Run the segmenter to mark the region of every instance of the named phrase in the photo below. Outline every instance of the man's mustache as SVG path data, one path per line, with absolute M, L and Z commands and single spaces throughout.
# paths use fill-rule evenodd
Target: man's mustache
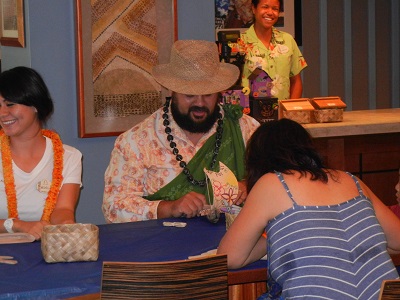
M 210 112 L 210 110 L 208 108 L 204 107 L 192 106 L 194 107 L 191 107 L 189 108 L 189 112 L 205 112 L 209 114 Z

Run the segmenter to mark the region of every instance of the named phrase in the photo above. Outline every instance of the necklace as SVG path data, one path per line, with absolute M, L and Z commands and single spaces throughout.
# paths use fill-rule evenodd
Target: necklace
M 196 185 L 203 187 L 206 185 L 206 179 L 200 180 L 195 180 L 190 171 L 187 167 L 187 163 L 183 159 L 182 155 L 179 154 L 179 150 L 176 146 L 176 143 L 172 140 L 174 139 L 171 133 L 172 130 L 169 126 L 170 123 L 168 114 L 171 97 L 166 97 L 166 101 L 163 108 L 163 112 L 162 118 L 164 119 L 163 124 L 165 127 L 165 132 L 167 135 L 167 139 L 172 149 L 172 153 L 176 156 L 176 160 L 179 162 L 179 166 L 183 169 L 183 172 L 191 184 Z M 216 131 L 216 137 L 215 146 L 210 166 L 210 169 L 213 169 L 217 160 L 216 159 L 217 155 L 218 155 L 221 144 L 223 129 L 223 120 L 222 115 L 223 114 L 219 113 L 217 124 L 218 124 Z
M 63 166 L 63 157 L 64 151 L 62 142 L 58 134 L 50 130 L 42 130 L 43 135 L 51 139 L 53 146 L 53 163 L 52 182 L 46 200 L 41 220 L 49 222 L 51 214 L 54 210 L 61 184 L 63 178 L 62 174 Z M 4 134 L 4 131 L 0 131 L 0 137 L 4 182 L 5 190 L 7 197 L 8 214 L 9 218 L 18 218 L 16 191 L 14 177 L 12 167 L 12 160 L 9 137 Z

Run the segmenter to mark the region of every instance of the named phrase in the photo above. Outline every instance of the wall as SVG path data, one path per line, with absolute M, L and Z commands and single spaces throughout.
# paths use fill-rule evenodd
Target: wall
M 177 4 L 178 10 L 177 9 L 178 31 L 179 39 L 200 39 L 205 40 L 214 41 L 215 32 L 214 29 L 214 0 L 177 0 Z
M 349 109 L 356 110 L 395 107 L 399 107 L 400 91 L 400 62 L 399 58 L 400 48 L 400 4 L 398 0 L 337 0 L 333 1 L 323 0 L 302 0 L 303 42 L 302 52 L 307 61 L 309 66 L 304 72 L 304 96 L 309 97 L 335 95 L 341 96 L 347 104 Z
M 303 42 L 302 51 L 310 66 L 304 71 L 304 94 L 308 97 L 320 95 L 340 95 L 347 102 L 351 109 L 361 109 L 391 107 L 399 107 L 399 21 L 399 0 L 338 0 L 334 1 L 320 0 L 303 0 Z M 83 187 L 77 211 L 77 222 L 104 223 L 101 207 L 104 182 L 103 178 L 115 137 L 78 139 L 78 127 L 75 52 L 74 1 L 68 0 L 25 0 L 25 12 L 26 48 L 1 47 L 3 70 L 19 65 L 31 66 L 41 73 L 48 85 L 55 102 L 55 112 L 48 126 L 57 130 L 65 143 L 80 149 L 83 154 Z M 213 28 L 214 0 L 178 0 L 178 30 L 180 39 L 200 39 L 213 40 L 214 36 Z

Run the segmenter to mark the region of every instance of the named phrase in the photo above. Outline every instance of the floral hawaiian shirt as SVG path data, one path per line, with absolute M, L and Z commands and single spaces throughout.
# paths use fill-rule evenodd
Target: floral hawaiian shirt
M 105 173 L 105 185 L 102 209 L 107 222 L 113 223 L 139 221 L 157 218 L 157 208 L 160 201 L 150 201 L 142 197 L 152 195 L 175 178 L 182 170 L 171 149 L 166 135 L 162 116 L 163 112 L 161 108 L 145 120 L 119 136 L 116 141 L 112 151 L 109 165 Z M 216 130 L 216 125 L 200 139 L 196 145 L 192 144 L 187 138 L 184 132 L 170 116 L 170 126 L 175 142 L 184 161 L 189 162 L 196 153 Z M 259 124 L 256 120 L 244 114 L 239 122 L 245 144 Z
M 249 77 L 256 68 L 260 68 L 266 72 L 272 80 L 271 91 L 272 96 L 276 97 L 281 100 L 290 98 L 290 77 L 299 74 L 307 65 L 307 64 L 295 41 L 291 35 L 285 32 L 273 28 L 273 37 L 269 49 L 259 40 L 254 29 L 253 24 L 246 32 L 242 34 L 238 44 L 240 52 L 245 53 L 245 62 L 242 75 L 242 87 L 249 87 Z

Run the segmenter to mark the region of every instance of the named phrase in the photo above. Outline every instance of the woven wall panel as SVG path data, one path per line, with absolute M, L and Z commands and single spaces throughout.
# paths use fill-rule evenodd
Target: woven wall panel
M 125 117 L 131 115 L 139 115 L 150 114 L 160 107 L 161 101 L 160 88 L 151 77 L 151 68 L 158 63 L 157 34 L 155 0 L 99 0 L 92 2 L 92 58 L 94 93 L 94 109 L 95 117 L 107 117 L 112 118 Z

